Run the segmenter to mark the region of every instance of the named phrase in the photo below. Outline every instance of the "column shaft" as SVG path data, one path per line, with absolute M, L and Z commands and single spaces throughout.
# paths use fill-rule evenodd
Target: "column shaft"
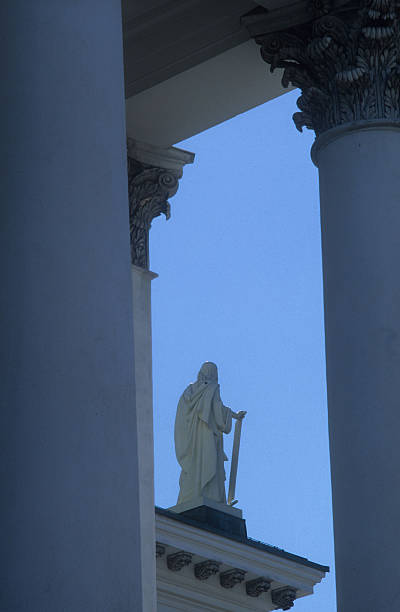
M 132 295 L 130 274 L 129 233 L 120 0 L 67 2 L 63 0 L 3 0 L 0 9 L 2 26 L 1 55 L 7 71 L 3 76 L 0 153 L 2 170 L 1 193 L 2 213 L 0 242 L 2 270 L 0 309 L 1 375 L 0 413 L 2 558 L 0 609 L 9 612 L 81 612 L 140 611 L 142 607 L 138 505 L 138 463 L 136 437 Z
M 398 545 L 398 524 L 400 513 L 400 457 L 399 430 L 400 368 L 400 277 L 398 267 L 400 259 L 400 176 L 398 161 L 400 154 L 400 127 L 371 124 L 369 128 L 349 130 L 339 128 L 323 135 L 314 146 L 314 155 L 319 168 L 323 254 L 327 372 L 338 607 L 339 612 L 356 612 L 366 610 L 388 611 L 400 608 Z
M 133 312 L 135 335 L 135 376 L 139 474 L 139 505 L 141 540 L 141 554 L 142 574 L 145 578 L 143 582 L 143 612 L 156 612 L 157 607 L 156 596 L 155 522 L 154 507 L 154 445 L 153 422 L 152 346 L 151 313 L 151 281 L 158 275 L 132 264 Z

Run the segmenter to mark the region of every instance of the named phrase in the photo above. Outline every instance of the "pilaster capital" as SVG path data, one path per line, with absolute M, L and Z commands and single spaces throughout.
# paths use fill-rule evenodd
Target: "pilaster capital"
M 128 180 L 130 223 L 131 255 L 132 264 L 147 269 L 149 268 L 149 233 L 153 219 L 163 213 L 168 220 L 170 217 L 170 205 L 168 200 L 177 192 L 184 165 L 193 162 L 194 154 L 174 147 L 162 148 L 139 142 L 128 138 Z
M 309 0 L 310 18 L 308 22 L 281 32 L 256 35 L 255 40 L 261 47 L 261 56 L 270 66 L 271 72 L 278 68 L 284 68 L 282 83 L 284 87 L 292 85 L 301 89 L 302 93 L 297 102 L 300 111 L 292 115 L 296 126 L 301 132 L 303 127 L 315 130 L 316 136 L 330 129 L 344 124 L 381 119 L 400 122 L 400 8 L 395 0 L 369 0 L 351 1 L 344 5 L 333 0 Z

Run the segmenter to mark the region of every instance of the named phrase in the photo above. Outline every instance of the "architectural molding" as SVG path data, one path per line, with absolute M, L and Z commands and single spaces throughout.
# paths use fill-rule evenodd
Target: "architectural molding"
M 123 14 L 125 79 L 125 90 L 128 97 L 138 93 L 197 65 L 249 39 L 248 31 L 241 25 L 241 16 L 255 6 L 252 0 L 192 0 L 172 0 L 162 2 L 153 0 L 148 0 L 144 3 L 138 3 L 133 0 L 123 0 Z
M 274 587 L 290 585 L 297 590 L 297 597 L 309 595 L 313 592 L 313 587 L 323 579 L 328 568 L 322 566 L 318 567 L 313 564 L 305 565 L 303 559 L 294 557 L 293 559 L 282 557 L 279 550 L 268 552 L 190 525 L 176 519 L 157 513 L 156 518 L 156 537 L 157 541 L 176 550 L 187 550 L 203 560 L 212 559 L 223 560 L 225 566 L 232 568 L 239 567 L 246 571 L 249 579 L 266 576 L 274 583 Z M 193 580 L 200 586 L 201 582 L 196 580 L 193 575 Z
M 132 264 L 145 269 L 149 269 L 149 233 L 153 219 L 163 213 L 168 221 L 170 217 L 170 205 L 168 200 L 177 192 L 184 165 L 193 162 L 194 154 L 172 147 L 163 149 L 128 139 L 128 181 L 129 203 L 131 258 Z
M 248 596 L 255 597 L 259 597 L 263 593 L 268 592 L 271 585 L 271 581 L 261 577 L 252 580 L 246 581 L 246 592 Z
M 373 121 L 362 121 L 346 124 L 325 132 L 315 140 L 311 148 L 311 157 L 314 164 L 318 167 L 319 165 L 319 153 L 332 142 L 345 136 L 350 135 L 354 132 L 379 130 L 380 132 L 388 130 L 398 129 L 400 134 L 400 121 L 378 120 Z
M 220 563 L 216 561 L 212 560 L 208 560 L 195 564 L 194 569 L 194 573 L 196 578 L 200 580 L 207 580 L 211 576 L 219 572 Z
M 228 605 L 231 612 L 264 612 L 275 609 L 277 605 L 288 606 L 290 602 L 290 597 L 301 596 L 294 587 L 282 586 L 282 583 L 270 580 L 260 576 L 256 577 L 250 572 L 250 580 L 244 582 L 246 571 L 235 567 L 230 567 L 223 556 L 219 562 L 209 559 L 201 560 L 201 556 L 183 550 L 179 550 L 166 555 L 166 562 L 159 558 L 165 555 L 167 546 L 157 542 L 157 551 L 162 552 L 158 556 L 157 569 L 157 586 L 159 602 L 169 605 L 173 605 L 174 609 L 185 610 L 189 600 L 192 610 L 226 610 Z M 187 566 L 192 562 L 193 558 L 200 559 L 194 566 L 191 572 Z M 272 584 L 275 599 L 271 600 L 270 588 Z M 221 565 L 226 568 L 223 572 L 219 573 Z
M 272 603 L 279 607 L 277 608 L 286 611 L 293 607 L 296 596 L 296 590 L 290 587 L 283 587 L 285 588 L 276 589 L 271 591 L 271 597 Z
M 289 601 L 283 599 L 283 594 L 290 595 L 286 590 L 290 588 L 296 599 L 313 593 L 313 587 L 324 577 L 325 572 L 309 566 L 275 555 L 271 552 L 253 547 L 241 541 L 217 535 L 206 529 L 201 529 L 187 523 L 183 520 L 156 512 L 156 541 L 167 549 L 165 555 L 157 560 L 157 591 L 159 604 L 178 610 L 223 612 L 228 609 L 232 612 L 267 612 L 277 609 L 278 604 L 272 602 L 271 591 L 275 591 L 275 600 L 287 605 Z M 194 566 L 182 564 L 179 570 L 171 571 L 169 567 L 182 553 L 190 556 Z M 198 569 L 196 574 L 196 567 L 203 568 L 210 567 L 214 563 L 218 564 L 214 573 Z M 220 575 L 229 575 L 224 587 L 220 580 Z M 205 573 L 209 574 L 205 580 Z
M 265 612 L 276 610 L 276 606 L 272 604 L 268 594 L 263 598 L 254 599 L 241 592 L 241 584 L 234 589 L 225 589 L 215 582 L 216 576 L 206 581 L 199 581 L 192 575 L 188 576 L 183 568 L 182 572 L 170 572 L 158 571 L 157 578 L 158 603 L 174 610 L 205 612 L 227 612 Z
M 184 567 L 192 562 L 192 554 L 184 551 L 179 551 L 172 554 L 167 555 L 167 566 L 169 570 L 174 571 L 180 571 Z
M 400 31 L 399 27 L 400 9 L 394 0 L 363 0 L 359 3 L 351 2 L 340 8 L 330 0 L 312 0 L 309 5 L 312 18 L 308 23 L 276 33 L 260 34 L 254 39 L 261 47 L 261 57 L 271 66 L 271 72 L 278 68 L 283 68 L 282 86 L 286 87 L 290 85 L 300 88 L 302 93 L 297 102 L 300 111 L 292 115 L 296 126 L 301 132 L 304 126 L 314 130 L 317 136 L 330 129 L 347 123 L 380 119 L 391 121 L 400 120 Z
M 233 588 L 237 584 L 241 583 L 244 580 L 246 572 L 243 570 L 236 568 L 235 568 L 222 572 L 219 577 L 221 586 L 225 588 Z

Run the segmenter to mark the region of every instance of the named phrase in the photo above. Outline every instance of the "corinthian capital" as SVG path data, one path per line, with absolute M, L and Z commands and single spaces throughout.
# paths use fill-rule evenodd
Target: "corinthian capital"
M 311 20 L 306 23 L 278 33 L 259 34 L 254 38 L 261 47 L 262 58 L 269 64 L 272 72 L 277 68 L 284 68 L 282 83 L 284 87 L 292 85 L 301 89 L 302 93 L 297 102 L 300 111 L 292 115 L 296 126 L 301 132 L 303 127 L 315 130 L 317 135 L 329 129 L 346 123 L 381 119 L 395 121 L 400 120 L 400 45 L 399 26 L 400 8 L 395 0 L 362 0 L 339 5 L 330 0 L 315 0 L 309 4 Z
M 128 139 L 128 173 L 130 221 L 131 255 L 132 263 L 145 269 L 149 269 L 149 233 L 153 219 L 163 213 L 168 220 L 170 216 L 170 205 L 168 199 L 176 193 L 183 170 L 183 166 L 187 163 L 193 163 L 194 154 L 173 147 L 165 148 L 156 147 Z

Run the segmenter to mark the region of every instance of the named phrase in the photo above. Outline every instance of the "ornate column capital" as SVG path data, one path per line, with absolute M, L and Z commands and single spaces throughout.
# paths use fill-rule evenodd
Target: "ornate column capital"
M 130 222 L 131 256 L 132 263 L 145 269 L 149 269 L 149 233 L 153 219 L 163 213 L 168 220 L 170 217 L 170 205 L 168 199 L 177 192 L 184 165 L 193 162 L 194 154 L 174 147 L 162 148 L 153 146 L 128 139 L 128 179 Z
M 330 129 L 348 123 L 381 119 L 400 122 L 400 8 L 395 0 L 362 0 L 339 5 L 332 0 L 309 0 L 311 21 L 282 32 L 257 35 L 254 40 L 261 46 L 261 57 L 271 66 L 271 72 L 278 68 L 284 68 L 282 83 L 284 87 L 292 85 L 301 89 L 302 93 L 297 102 L 300 111 L 292 115 L 296 126 L 301 132 L 303 127 L 315 130 L 317 136 Z

